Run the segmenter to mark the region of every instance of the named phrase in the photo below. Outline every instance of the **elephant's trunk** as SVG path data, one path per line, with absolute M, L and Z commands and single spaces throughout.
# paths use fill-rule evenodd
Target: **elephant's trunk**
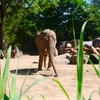
M 50 52 L 49 56 L 53 69 L 55 73 L 55 77 L 59 76 L 58 75 L 55 65 L 53 52 Z
M 58 75 L 55 65 L 54 58 L 54 54 L 55 44 L 52 40 L 50 36 L 49 38 L 49 43 L 50 41 L 49 46 L 49 58 L 51 62 L 51 64 L 53 68 L 55 73 L 55 77 L 59 76 Z

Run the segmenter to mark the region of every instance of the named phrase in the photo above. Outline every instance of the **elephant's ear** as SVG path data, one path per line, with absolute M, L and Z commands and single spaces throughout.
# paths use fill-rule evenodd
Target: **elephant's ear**
M 55 38 L 55 45 L 57 43 L 56 34 L 55 35 L 54 40 Z
M 57 42 L 56 35 L 52 36 L 53 39 L 54 41 L 55 46 Z

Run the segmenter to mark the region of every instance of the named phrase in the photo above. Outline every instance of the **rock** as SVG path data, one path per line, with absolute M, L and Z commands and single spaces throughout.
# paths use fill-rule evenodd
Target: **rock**
M 94 55 L 90 55 L 89 58 L 92 62 L 94 64 L 98 64 L 99 62 L 99 61 Z M 89 60 L 88 63 L 89 64 L 90 64 Z
M 76 54 L 71 56 L 70 64 L 77 64 L 77 59 L 78 55 Z M 87 64 L 88 63 L 88 59 L 84 56 L 83 61 L 84 59 L 83 64 Z
M 68 53 L 67 53 L 54 57 L 54 60 L 56 64 L 69 64 L 70 63 L 71 55 Z

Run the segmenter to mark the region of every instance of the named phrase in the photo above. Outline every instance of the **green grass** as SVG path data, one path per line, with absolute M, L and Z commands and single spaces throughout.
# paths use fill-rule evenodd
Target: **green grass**
M 28 71 L 24 80 L 21 88 L 19 93 L 16 92 L 17 88 L 16 87 L 16 83 L 17 79 L 16 81 L 17 70 L 16 68 L 16 73 L 14 74 L 13 74 L 11 86 L 11 88 L 9 84 L 9 95 L 6 94 L 6 90 L 7 86 L 6 88 L 7 82 L 9 83 L 9 68 L 10 64 L 11 52 L 11 47 L 9 47 L 7 54 L 7 58 L 4 57 L 5 64 L 3 73 L 1 73 L 2 71 L 1 70 L 1 66 L 0 69 L 0 100 L 20 100 L 24 97 L 25 97 L 29 100 L 31 100 L 38 94 L 34 94 L 30 99 L 29 96 L 28 97 L 27 93 L 29 90 L 31 88 L 35 85 L 42 81 L 47 80 L 49 79 L 47 78 L 42 78 L 34 81 L 26 88 L 27 89 L 23 91 L 23 89 L 25 82 L 27 78 L 28 73 L 29 75 L 30 68 Z M 44 96 L 42 95 L 40 95 L 42 99 L 43 98 L 45 100 L 46 100 Z M 17 64 L 17 68 L 18 68 L 18 62 Z
M 1 72 L 1 74 L 0 77 L 1 75 L 0 80 L 0 100 L 4 100 L 3 99 L 5 95 L 6 86 L 9 75 L 9 68 L 10 60 L 11 50 L 11 46 L 8 50 L 7 57 L 7 59 L 5 59 L 5 65 L 4 69 L 3 74 Z M 1 69 L 0 68 L 0 70 L 1 70 Z

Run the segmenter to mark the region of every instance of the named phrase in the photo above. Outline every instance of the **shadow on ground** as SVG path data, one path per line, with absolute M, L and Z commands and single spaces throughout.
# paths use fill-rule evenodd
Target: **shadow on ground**
M 30 69 L 18 69 L 17 71 L 17 75 L 28 75 L 26 74 L 31 75 L 35 75 L 33 74 L 37 72 L 37 68 L 32 68 Z M 14 70 L 10 70 L 11 73 L 14 74 L 16 73 L 16 69 Z
M 18 69 L 17 71 L 17 75 L 39 75 L 46 77 L 53 76 L 49 73 L 48 72 L 50 71 L 42 70 L 38 71 L 37 68 L 32 68 L 30 69 Z M 16 69 L 15 70 L 11 70 L 9 71 L 13 74 L 16 74 Z M 37 73 L 38 74 L 36 74 L 36 73 Z

